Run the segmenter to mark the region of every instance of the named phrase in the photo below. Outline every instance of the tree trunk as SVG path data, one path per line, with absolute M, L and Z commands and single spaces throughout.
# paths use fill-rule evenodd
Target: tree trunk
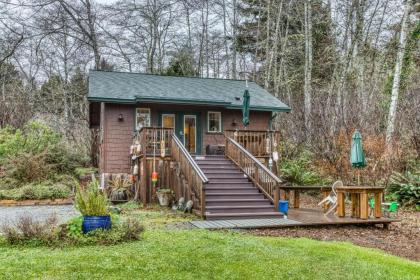
M 225 54 L 226 68 L 227 78 L 231 77 L 230 76 L 229 57 L 229 49 L 227 36 L 227 32 L 226 13 L 226 5 L 225 0 L 222 0 L 223 19 L 223 26 L 224 36 Z
M 311 0 L 306 0 L 304 5 L 305 15 L 305 53 L 304 84 L 304 118 L 306 131 L 310 129 L 311 106 L 312 98 L 311 76 L 312 72 L 312 27 L 311 4 Z
M 236 79 L 237 71 L 237 62 L 236 64 L 237 57 L 236 44 L 237 36 L 236 31 L 237 33 L 237 4 L 236 0 L 233 0 L 233 24 L 232 28 L 233 32 L 233 37 L 232 56 L 232 78 L 235 79 Z
M 392 150 L 392 140 L 395 127 L 395 124 L 400 83 L 401 72 L 403 61 L 405 51 L 408 19 L 409 14 L 410 10 L 410 2 L 411 1 L 407 0 L 405 4 L 404 13 L 401 25 L 400 37 L 398 50 L 394 73 L 392 89 L 391 96 L 391 100 L 388 117 L 388 121 L 386 135 L 386 145 L 389 152 Z

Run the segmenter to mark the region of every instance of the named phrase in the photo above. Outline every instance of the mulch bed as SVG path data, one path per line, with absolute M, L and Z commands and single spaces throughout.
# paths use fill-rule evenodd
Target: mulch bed
M 391 223 L 388 230 L 384 229 L 380 226 L 331 226 L 284 228 L 270 229 L 261 229 L 249 230 L 248 232 L 255 235 L 266 236 L 297 237 L 303 237 L 325 241 L 347 241 L 364 247 L 380 249 L 391 254 L 417 261 L 420 261 L 420 212 L 405 210 L 399 210 L 397 216 L 391 216 L 402 220 L 399 222 Z M 315 197 L 303 194 L 301 197 L 301 207 L 306 208 L 316 208 L 316 204 L 320 201 L 319 197 Z

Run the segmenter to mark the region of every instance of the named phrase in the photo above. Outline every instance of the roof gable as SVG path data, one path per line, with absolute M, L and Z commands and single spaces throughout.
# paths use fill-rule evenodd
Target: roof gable
M 89 88 L 88 101 L 99 101 L 119 103 L 135 103 L 139 102 L 162 103 L 196 104 L 222 106 L 228 108 L 241 108 L 245 84 L 245 80 L 236 80 L 205 78 L 185 77 L 168 76 L 122 72 L 98 71 L 90 71 L 89 78 Z M 251 109 L 257 110 L 276 111 L 290 111 L 290 108 L 254 82 L 248 82 L 248 86 L 251 97 L 250 102 Z

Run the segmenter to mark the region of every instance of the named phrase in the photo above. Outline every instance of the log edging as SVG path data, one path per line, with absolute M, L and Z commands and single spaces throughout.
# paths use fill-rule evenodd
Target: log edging
M 0 200 L 0 206 L 29 206 L 48 205 L 64 205 L 73 204 L 73 199 L 71 198 L 66 198 L 64 199 L 52 199 L 32 200 Z

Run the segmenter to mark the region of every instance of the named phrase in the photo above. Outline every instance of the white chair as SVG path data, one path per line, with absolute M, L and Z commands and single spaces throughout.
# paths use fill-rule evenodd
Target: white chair
M 343 186 L 343 182 L 341 181 L 337 181 L 332 185 L 332 189 L 331 193 L 320 202 L 319 201 L 318 206 L 320 206 L 324 204 L 327 204 L 329 207 L 328 211 L 323 215 L 327 215 L 329 214 L 336 209 L 338 205 L 337 202 L 337 198 L 336 187 Z

